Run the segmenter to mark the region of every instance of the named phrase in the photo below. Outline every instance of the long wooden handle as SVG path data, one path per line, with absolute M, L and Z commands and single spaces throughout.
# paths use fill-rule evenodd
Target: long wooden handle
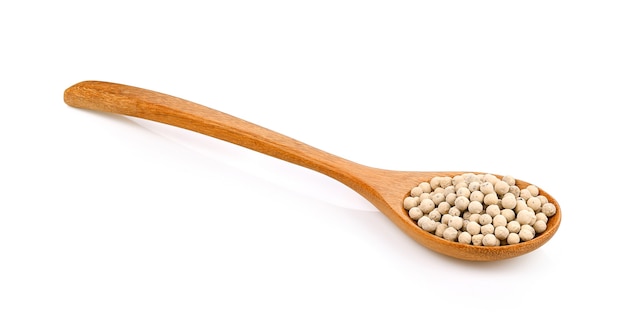
M 163 123 L 194 131 L 254 150 L 319 172 L 335 179 L 358 191 L 362 185 L 361 178 L 351 171 L 360 165 L 308 145 L 268 129 L 208 107 L 179 98 L 153 91 L 121 84 L 98 81 L 84 81 L 70 87 L 64 91 L 64 100 L 69 106 L 119 114 L 141 118 Z

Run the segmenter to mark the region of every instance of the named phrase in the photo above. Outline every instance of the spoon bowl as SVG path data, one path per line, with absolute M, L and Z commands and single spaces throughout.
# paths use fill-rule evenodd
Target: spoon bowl
M 469 261 L 491 261 L 502 260 L 519 256 L 535 250 L 551 239 L 558 229 L 561 219 L 561 210 L 556 200 L 543 190 L 539 189 L 540 193 L 556 206 L 556 214 L 548 219 L 547 229 L 530 240 L 518 244 L 501 246 L 479 246 L 463 244 L 446 240 L 423 230 L 409 217 L 403 206 L 403 201 L 413 187 L 436 176 L 456 176 L 467 172 L 447 172 L 395 171 L 366 166 L 334 155 L 273 131 L 214 109 L 162 93 L 126 85 L 100 81 L 83 81 L 66 89 L 64 93 L 64 102 L 73 107 L 112 113 L 145 119 L 183 128 L 223 140 L 321 173 L 337 180 L 358 193 L 370 202 L 404 232 L 424 247 L 448 256 Z M 523 189 L 531 183 L 516 180 L 516 184 Z

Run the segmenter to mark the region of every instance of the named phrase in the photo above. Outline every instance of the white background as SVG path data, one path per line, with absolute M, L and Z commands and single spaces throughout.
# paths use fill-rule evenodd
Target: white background
M 0 5 L 0 153 L 0 327 L 407 327 L 428 325 L 449 327 L 620 326 L 623 312 L 624 278 L 624 120 L 621 113 L 626 109 L 626 5 L 620 1 L 224 1 L 220 2 L 158 1 L 15 1 Z M 326 176 L 211 138 L 149 122 L 71 108 L 63 103 L 63 89 L 82 80 L 102 80 L 139 86 L 181 97 L 251 121 L 332 153 L 366 165 L 397 170 L 463 170 L 508 174 L 536 184 L 554 196 L 562 207 L 562 226 L 552 240 L 532 253 L 506 261 L 477 263 L 455 260 L 429 251 L 410 239 L 354 192 Z

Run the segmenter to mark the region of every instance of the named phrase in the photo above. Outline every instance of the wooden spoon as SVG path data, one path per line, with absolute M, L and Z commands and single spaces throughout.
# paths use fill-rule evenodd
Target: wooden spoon
M 64 91 L 64 100 L 69 106 L 137 117 L 175 126 L 197 132 L 229 142 L 314 170 L 337 180 L 362 195 L 402 230 L 420 244 L 432 250 L 455 258 L 472 261 L 494 261 L 516 257 L 535 250 L 547 242 L 556 232 L 561 222 L 561 211 L 559 205 L 551 195 L 540 189 L 540 193 L 548 198 L 557 208 L 556 214 L 549 219 L 546 230 L 538 235 L 532 240 L 513 245 L 488 247 L 462 244 L 445 240 L 421 229 L 411 220 L 403 206 L 403 201 L 413 187 L 436 176 L 455 176 L 466 172 L 439 172 L 397 171 L 374 168 L 356 163 L 318 149 L 273 131 L 224 113 L 186 100 L 153 91 L 120 84 L 97 81 L 84 81 L 70 87 Z M 526 187 L 529 183 L 517 179 L 517 185 L 521 188 Z

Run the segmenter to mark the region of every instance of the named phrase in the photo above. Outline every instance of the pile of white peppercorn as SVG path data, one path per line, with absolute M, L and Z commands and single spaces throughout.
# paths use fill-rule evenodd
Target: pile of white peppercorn
M 479 246 L 495 246 L 515 244 L 533 239 L 536 235 L 546 230 L 548 219 L 556 213 L 556 206 L 540 193 L 536 185 L 528 185 L 524 190 L 517 186 L 515 179 L 510 176 L 505 176 L 501 179 L 491 174 L 481 174 L 467 173 L 452 177 L 434 177 L 428 182 L 423 182 L 413 188 L 404 200 L 404 207 L 408 212 L 409 217 L 423 230 L 450 241 Z

